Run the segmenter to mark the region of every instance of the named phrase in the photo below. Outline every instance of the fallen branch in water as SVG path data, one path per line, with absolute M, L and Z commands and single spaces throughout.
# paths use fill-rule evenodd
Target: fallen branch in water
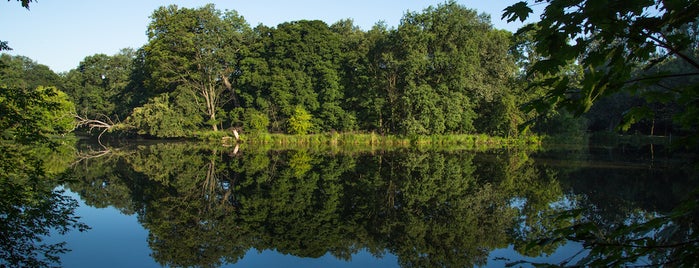
M 103 129 L 98 136 L 97 140 L 100 145 L 106 148 L 101 142 L 101 137 L 104 133 L 113 128 L 115 124 L 110 118 L 105 115 L 101 115 L 107 120 L 105 121 L 94 119 L 90 119 L 76 114 L 75 117 L 77 121 L 76 127 L 88 127 L 90 133 L 94 128 Z

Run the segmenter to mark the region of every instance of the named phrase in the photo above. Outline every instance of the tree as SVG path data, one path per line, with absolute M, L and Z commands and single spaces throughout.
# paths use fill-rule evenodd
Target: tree
M 691 0 L 677 1 L 616 1 L 606 2 L 594 1 L 536 0 L 533 4 L 546 4 L 541 20 L 534 25 L 529 25 L 519 30 L 518 35 L 533 30 L 535 50 L 542 58 L 528 69 L 528 77 L 556 73 L 569 62 L 576 62 L 584 69 L 579 88 L 570 88 L 568 77 L 550 77 L 537 84 L 550 90 L 532 106 L 542 113 L 556 106 L 562 106 L 581 114 L 588 111 L 594 102 L 617 92 L 627 91 L 639 94 L 649 100 L 666 102 L 676 100 L 684 109 L 676 114 L 679 123 L 692 133 L 692 139 L 696 141 L 699 128 L 696 118 L 699 113 L 699 87 L 696 82 L 672 85 L 668 89 L 667 80 L 677 78 L 691 78 L 699 75 L 699 62 L 697 58 L 697 37 L 693 34 L 699 15 L 699 2 Z M 527 2 L 522 1 L 506 8 L 502 16 L 509 21 L 525 20 L 533 11 Z M 627 110 L 622 127 L 627 127 L 643 118 L 652 117 L 653 113 L 646 105 Z M 653 66 L 669 60 L 678 60 L 686 63 L 686 68 L 669 72 L 648 72 Z M 666 90 L 644 90 L 650 85 L 659 85 Z M 681 118 L 693 118 L 693 120 L 681 120 Z
M 61 83 L 60 78 L 45 65 L 38 64 L 30 59 L 22 56 L 11 56 L 4 54 L 0 57 L 0 75 L 3 79 L 0 83 L 0 126 L 3 139 L 11 138 L 14 142 L 24 143 L 29 142 L 50 143 L 49 135 L 56 134 L 66 134 L 74 129 L 74 121 L 75 107 L 66 94 L 57 88 Z
M 625 129 L 645 118 L 654 118 L 653 102 L 669 103 L 676 102 L 683 108 L 675 113 L 675 122 L 682 125 L 689 135 L 688 145 L 696 146 L 699 139 L 699 97 L 699 67 L 696 28 L 699 17 L 699 0 L 674 1 L 647 1 L 537 0 L 533 4 L 546 4 L 540 21 L 519 30 L 517 34 L 533 33 L 535 52 L 542 57 L 527 70 L 527 77 L 548 76 L 529 87 L 543 87 L 549 90 L 532 106 L 542 114 L 561 105 L 579 115 L 589 111 L 594 104 L 611 95 L 625 93 L 644 97 L 647 102 L 627 110 L 620 128 Z M 698 209 L 696 191 L 685 201 L 667 214 L 649 218 L 634 217 L 610 224 L 600 224 L 592 217 L 584 215 L 588 210 L 570 210 L 556 216 L 560 219 L 573 225 L 551 231 L 548 236 L 538 241 L 539 245 L 564 240 L 581 242 L 589 254 L 572 265 L 591 266 L 618 266 L 643 260 L 651 265 L 696 266 L 698 236 L 694 229 Z M 527 2 L 522 1 L 506 8 L 502 16 L 510 21 L 524 20 L 533 12 Z M 550 76 L 559 72 L 572 62 L 577 63 L 583 70 L 578 86 L 571 87 L 571 76 Z M 676 61 L 682 62 L 682 68 L 655 68 Z
M 313 127 L 312 120 L 312 115 L 305 109 L 301 106 L 297 106 L 288 121 L 289 125 L 288 129 L 290 134 L 304 135 L 308 133 Z
M 167 93 L 151 98 L 149 102 L 140 107 L 135 108 L 125 122 L 127 128 L 135 128 L 137 134 L 163 138 L 186 137 L 191 136 L 193 131 L 198 125 L 202 123 L 202 117 L 197 114 L 197 110 L 192 109 L 194 106 L 186 96 L 181 94 L 172 94 L 176 96 L 171 96 Z
M 10 88 L 26 90 L 33 90 L 40 86 L 53 86 L 62 89 L 63 85 L 61 77 L 55 73 L 46 65 L 40 64 L 29 58 L 24 56 L 14 56 L 7 54 L 2 54 L 0 57 L 0 76 L 2 79 L 1 84 Z
M 359 122 L 369 123 L 369 130 L 377 130 L 382 133 L 394 131 L 400 123 L 398 101 L 400 96 L 398 90 L 397 84 L 400 70 L 400 65 L 398 61 L 394 56 L 394 50 L 398 48 L 395 39 L 394 29 L 388 29 L 384 23 L 377 23 L 366 34 L 368 50 L 366 53 L 366 70 L 367 82 L 366 89 L 359 92 L 355 95 L 360 101 L 357 105 L 357 114 L 360 119 Z
M 389 44 L 379 57 L 379 67 L 386 82 L 382 83 L 388 102 L 395 110 L 389 112 L 392 117 L 393 131 L 408 134 L 427 134 L 460 133 L 476 131 L 489 132 L 485 127 L 493 124 L 480 123 L 492 120 L 488 114 L 474 112 L 485 106 L 498 102 L 515 72 L 515 62 L 508 53 L 510 40 L 509 33 L 493 29 L 488 16 L 466 8 L 452 1 L 435 7 L 430 7 L 420 12 L 408 13 L 404 16 L 398 29 L 391 33 Z
M 74 213 L 78 205 L 77 201 L 57 188 L 60 184 L 56 177 L 65 167 L 54 167 L 49 164 L 68 160 L 73 152 L 67 142 L 58 142 L 51 138 L 56 134 L 64 134 L 73 129 L 74 106 L 65 94 L 50 84 L 57 76 L 45 66 L 39 65 L 24 57 L 12 57 L 3 54 L 0 61 L 0 134 L 0 203 L 0 266 L 27 267 L 41 267 L 60 263 L 60 254 L 69 251 L 63 243 L 47 243 L 43 240 L 53 232 L 63 234 L 72 229 L 84 230 L 90 228 L 79 222 Z M 36 83 L 47 83 L 42 85 Z
M 229 101 L 238 102 L 231 82 L 238 75 L 237 56 L 241 48 L 245 33 L 249 31 L 249 27 L 242 16 L 234 11 L 227 11 L 223 13 L 215 8 L 213 3 L 197 9 L 179 8 L 175 5 L 160 8 L 153 12 L 147 33 L 150 41 L 143 47 L 146 54 L 145 65 L 152 78 L 147 82 L 149 87 L 167 92 L 180 91 L 196 101 L 197 107 L 205 117 L 206 123 L 214 130 L 218 130 L 219 120 L 217 116 L 218 110 Z
M 322 131 L 339 130 L 353 130 L 356 126 L 356 119 L 346 108 L 344 101 L 346 97 L 340 64 L 343 55 L 341 35 L 335 32 L 324 22 L 304 20 L 279 24 L 276 29 L 260 26 L 255 29 L 255 42 L 250 47 L 250 56 L 243 60 L 241 82 L 242 93 L 246 108 L 254 108 L 267 113 L 271 121 L 273 131 L 281 131 L 287 125 L 285 121 L 290 118 L 296 106 L 301 105 L 313 116 L 315 125 Z
M 270 121 L 266 114 L 263 113 L 252 108 L 249 108 L 244 110 L 243 117 L 243 125 L 245 130 L 252 133 L 267 133 Z
M 126 116 L 123 106 L 128 106 L 128 100 L 124 100 L 124 94 L 129 90 L 128 88 L 132 82 L 132 74 L 135 70 L 134 62 L 136 57 L 136 51 L 127 48 L 112 56 L 101 54 L 97 54 L 86 57 L 81 61 L 77 68 L 70 71 L 65 75 L 64 82 L 66 92 L 70 94 L 76 104 L 79 114 L 92 118 L 105 117 L 118 119 Z

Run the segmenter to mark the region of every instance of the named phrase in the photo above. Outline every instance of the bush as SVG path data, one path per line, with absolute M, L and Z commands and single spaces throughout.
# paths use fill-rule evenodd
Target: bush
M 244 126 L 244 130 L 251 133 L 266 133 L 268 127 L 270 123 L 269 117 L 265 114 L 255 109 L 245 109 L 244 116 L 244 120 L 243 122 Z
M 302 135 L 306 135 L 313 126 L 311 114 L 307 111 L 301 106 L 297 106 L 288 121 L 289 126 L 288 130 L 289 134 Z

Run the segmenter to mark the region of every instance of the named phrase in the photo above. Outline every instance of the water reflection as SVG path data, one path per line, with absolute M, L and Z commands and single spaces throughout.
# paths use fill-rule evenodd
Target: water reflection
M 45 237 L 53 233 L 64 234 L 74 229 L 82 231 L 90 228 L 81 222 L 75 214 L 76 200 L 64 194 L 63 190 L 57 187 L 61 184 L 60 176 L 64 171 L 72 158 L 73 148 L 72 144 L 56 144 L 54 148 L 38 146 L 28 146 L 0 141 L 0 267 L 42 267 L 60 264 L 60 255 L 68 251 L 65 242 L 48 243 L 43 241 Z
M 161 143 L 113 150 L 110 154 L 84 160 L 70 171 L 78 180 L 67 185 L 89 205 L 97 207 L 113 206 L 126 214 L 136 214 L 142 226 L 149 231 L 148 242 L 153 257 L 160 265 L 179 266 L 217 266 L 240 261 L 250 249 L 269 250 L 301 257 L 317 258 L 329 254 L 339 259 L 349 260 L 353 254 L 365 251 L 377 256 L 389 253 L 395 255 L 402 266 L 462 266 L 488 265 L 490 251 L 510 247 L 523 256 L 539 256 L 552 253 L 567 241 L 554 236 L 555 230 L 572 230 L 579 222 L 559 215 L 595 220 L 595 226 L 611 229 L 619 222 L 650 219 L 676 204 L 679 196 L 687 194 L 690 183 L 685 171 L 657 166 L 647 169 L 571 166 L 562 166 L 551 159 L 583 159 L 590 156 L 584 152 L 532 152 L 513 150 L 482 152 L 404 149 L 347 153 L 321 152 L 302 150 L 267 151 L 244 147 L 239 151 L 178 143 Z M 673 189 L 672 193 L 651 202 L 645 200 L 664 195 L 650 191 L 645 186 L 657 191 Z M 531 243 L 543 239 L 551 240 L 545 243 Z

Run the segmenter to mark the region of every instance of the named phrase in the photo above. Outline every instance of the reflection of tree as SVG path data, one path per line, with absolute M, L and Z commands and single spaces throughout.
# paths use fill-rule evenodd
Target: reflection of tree
M 558 248 L 561 243 L 554 243 L 544 246 L 531 247 L 527 245 L 527 241 L 540 237 L 548 230 L 559 226 L 549 218 L 543 216 L 565 208 L 550 205 L 563 197 L 563 190 L 557 179 L 557 173 L 550 169 L 538 168 L 526 152 L 511 152 L 509 153 L 499 153 L 485 154 L 474 162 L 481 176 L 489 176 L 498 187 L 499 191 L 507 193 L 512 206 L 519 210 L 514 227 L 510 230 L 511 242 L 519 253 L 529 256 L 538 256 L 544 253 L 550 254 Z
M 52 244 L 44 243 L 43 239 L 50 235 L 52 231 L 63 234 L 73 229 L 84 230 L 90 228 L 79 222 L 73 212 L 78 204 L 73 198 L 63 195 L 63 191 L 55 188 L 61 183 L 56 179 L 63 170 L 65 166 L 62 161 L 70 161 L 71 145 L 58 145 L 53 149 L 46 148 L 36 145 L 32 147 L 0 141 L 0 206 L 0 266 L 21 267 L 28 267 L 47 266 L 60 263 L 60 254 L 68 251 L 65 242 Z
M 225 151 L 186 144 L 167 143 L 141 147 L 137 150 L 119 153 L 117 158 L 103 157 L 89 161 L 105 161 L 92 167 L 98 174 L 83 173 L 85 177 L 81 183 L 71 184 L 71 189 L 79 191 L 87 200 L 103 198 L 123 211 L 136 211 L 143 226 L 150 230 L 149 241 L 155 259 L 165 266 L 215 266 L 240 260 L 250 248 L 275 250 L 281 253 L 307 257 L 319 257 L 327 253 L 342 259 L 348 259 L 362 248 L 379 256 L 386 251 L 397 255 L 401 264 L 408 266 L 469 266 L 486 263 L 489 250 L 506 246 L 510 241 L 508 233 L 518 221 L 517 210 L 510 205 L 513 193 L 529 198 L 533 207 L 557 198 L 561 191 L 542 191 L 531 187 L 556 187 L 555 181 L 538 181 L 540 173 L 525 154 L 501 152 L 494 159 L 480 160 L 474 153 L 401 151 L 351 155 L 297 151 L 246 152 L 235 155 Z
M 561 263 L 557 265 L 568 265 L 602 267 L 641 264 L 655 266 L 695 266 L 699 253 L 699 236 L 695 231 L 698 224 L 697 193 L 689 194 L 690 190 L 696 187 L 696 170 L 692 167 L 678 168 L 681 164 L 675 159 L 671 162 L 653 157 L 643 158 L 646 154 L 638 152 L 641 148 L 624 147 L 620 150 L 609 148 L 607 154 L 591 154 L 588 163 L 593 165 L 583 168 L 563 168 L 559 178 L 562 185 L 570 185 L 570 205 L 559 211 L 543 211 L 543 218 L 550 222 L 549 228 L 543 229 L 523 242 L 526 246 L 535 247 L 548 246 L 566 241 L 575 241 L 583 244 L 584 250 L 577 255 L 571 256 L 570 263 Z M 606 157 L 612 155 L 616 162 L 598 162 L 596 158 L 602 156 Z M 688 196 L 685 202 L 678 201 Z M 606 163 L 601 165 L 595 163 Z
M 649 169 L 625 162 L 600 167 L 562 166 L 560 161 L 539 161 L 542 156 L 560 160 L 570 156 L 569 151 L 538 153 L 537 162 L 526 152 L 505 150 L 486 153 L 401 150 L 369 153 L 321 153 L 305 150 L 228 152 L 222 149 L 181 143 L 163 143 L 122 150 L 104 157 L 89 159 L 89 164 L 75 166 L 72 171 L 82 179 L 69 185 L 89 203 L 102 206 L 112 205 L 127 213 L 138 213 L 140 222 L 150 231 L 149 244 L 157 262 L 171 266 L 213 266 L 237 262 L 250 249 L 271 250 L 303 257 L 319 257 L 329 253 L 341 259 L 350 259 L 352 254 L 364 249 L 378 256 L 387 253 L 395 254 L 403 266 L 469 266 L 486 264 L 489 251 L 512 244 L 522 255 L 535 256 L 553 252 L 568 239 L 588 243 L 593 236 L 581 236 L 580 229 L 606 235 L 619 233 L 619 222 L 626 222 L 629 231 L 618 237 L 623 240 L 598 240 L 613 245 L 642 241 L 650 245 L 656 241 L 639 239 L 653 232 L 666 235 L 666 242 L 693 243 L 696 217 L 675 217 L 654 229 L 643 224 L 667 213 L 687 183 L 685 171 L 676 169 L 659 178 L 657 168 L 664 165 L 657 156 L 653 168 Z M 607 254 L 645 252 L 657 260 L 669 252 L 609 250 L 599 246 L 600 251 L 591 253 L 589 261 L 580 264 L 600 264 L 591 261 L 609 259 Z M 635 184 L 674 193 L 672 196 L 649 195 Z M 596 157 L 582 153 L 573 157 L 596 163 Z M 655 198 L 661 206 L 652 206 L 642 201 L 647 197 Z M 637 155 L 636 151 L 626 148 L 630 154 Z
M 153 195 L 148 197 L 149 201 L 144 204 L 145 210 L 149 212 L 141 216 L 141 220 L 146 228 L 150 229 L 149 243 L 154 252 L 153 256 L 160 263 L 174 266 L 217 265 L 222 261 L 234 262 L 247 251 L 249 243 L 239 244 L 240 240 L 228 235 L 235 234 L 236 227 L 234 215 L 238 205 L 234 191 L 235 177 L 229 175 L 225 163 L 228 156 L 219 151 L 178 144 L 158 144 L 158 145 L 145 147 L 136 154 L 132 154 L 128 161 L 132 164 L 134 169 L 141 171 L 151 178 L 157 178 L 159 188 L 164 188 L 164 191 L 152 191 Z
M 382 205 L 366 225 L 382 247 L 397 255 L 401 264 L 408 266 L 472 266 L 476 264 L 484 264 L 489 251 L 494 248 L 507 246 L 507 239 L 505 233 L 513 221 L 513 214 L 507 203 L 507 193 L 500 192 L 488 181 L 478 182 L 472 154 L 427 152 L 407 152 L 382 155 L 381 165 L 377 168 L 384 183 L 379 189 L 387 189 L 395 191 L 394 203 L 390 206 Z M 385 199 L 378 195 L 377 200 L 368 202 L 380 204 Z

